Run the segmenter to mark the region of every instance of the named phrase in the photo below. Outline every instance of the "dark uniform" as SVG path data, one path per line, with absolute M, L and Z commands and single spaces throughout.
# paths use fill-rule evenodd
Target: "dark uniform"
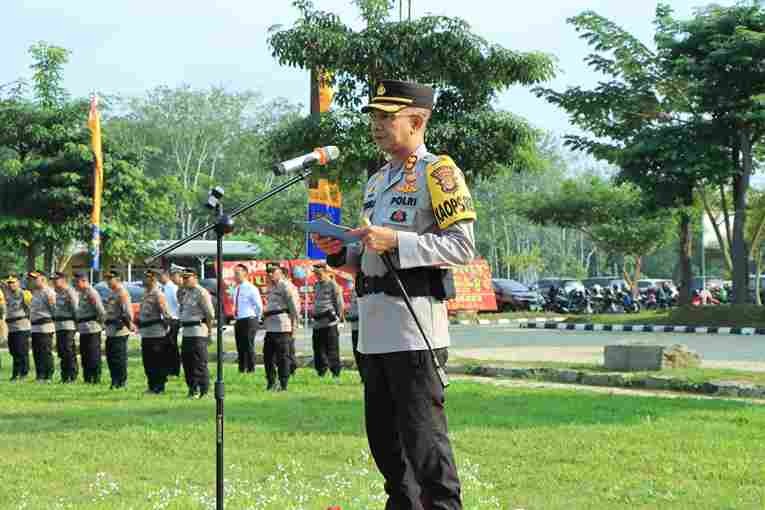
M 78 372 L 78 365 L 75 344 L 75 336 L 77 328 L 76 315 L 79 300 L 78 295 L 71 287 L 67 286 L 63 289 L 55 288 L 56 298 L 56 312 L 54 317 L 56 334 L 56 350 L 60 361 L 61 379 L 62 383 L 70 383 L 76 381 Z M 64 273 L 58 272 L 53 275 L 54 280 L 67 278 Z
M 460 484 L 447 431 L 444 393 L 425 343 L 381 257 L 374 252 L 351 246 L 327 259 L 332 266 L 350 265 L 358 269 L 356 290 L 359 296 L 359 350 L 364 356 L 366 429 L 371 452 L 385 480 L 389 509 L 412 509 L 433 508 L 453 510 L 462 509 Z M 384 226 L 397 231 L 398 247 L 389 253 L 411 298 L 412 304 L 441 364 L 446 364 L 449 335 L 442 266 L 469 263 L 475 256 L 473 225 L 476 215 L 462 173 L 448 156 L 435 156 L 421 144 L 405 161 L 390 161 L 369 179 L 363 197 L 363 215 L 373 225 Z M 391 113 L 410 107 L 432 109 L 433 91 L 430 87 L 395 81 L 384 81 L 376 88 L 376 95 L 364 111 L 376 110 Z
M 142 360 L 148 384 L 148 392 L 159 394 L 164 392 L 168 374 L 165 358 L 165 344 L 168 332 L 167 321 L 170 320 L 163 292 L 157 282 L 160 273 L 155 270 L 147 270 L 146 275 L 146 290 L 140 308 L 138 324 L 141 341 Z
M 30 306 L 30 312 L 32 347 L 35 369 L 36 381 L 51 381 L 55 370 L 52 351 L 53 347 L 53 339 L 55 332 L 54 320 L 56 296 L 54 291 L 46 285 L 33 291 Z M 44 275 L 37 271 L 33 271 L 28 274 L 29 279 L 43 279 Z
M 7 326 L 5 320 L 7 309 L 5 298 L 4 287 L 4 282 L 0 281 L 0 341 L 7 341 Z M 0 368 L 2 367 L 1 356 L 0 358 Z
M 111 378 L 111 389 L 125 388 L 127 381 L 127 343 L 130 333 L 133 328 L 132 309 L 131 297 L 120 281 L 116 290 L 112 289 L 105 302 L 106 320 L 106 356 Z M 114 278 L 120 278 L 119 274 L 112 270 L 104 274 L 107 281 Z
M 276 382 L 277 372 L 280 384 L 278 388 L 283 391 L 287 389 L 289 378 L 293 371 L 294 361 L 294 355 L 291 351 L 293 328 L 293 324 L 297 324 L 299 309 L 298 297 L 294 288 L 286 276 L 271 286 L 267 296 L 267 302 L 263 314 L 266 333 L 264 338 L 263 353 L 267 382 L 267 390 L 277 389 Z M 269 264 L 267 269 L 269 273 L 276 269 L 280 269 L 284 272 L 278 265 Z
M 169 376 L 180 376 L 181 362 L 181 358 L 178 343 L 178 337 L 180 330 L 179 308 L 182 300 L 184 288 L 179 286 L 173 281 L 170 281 L 163 285 L 163 291 L 168 302 L 173 298 L 177 308 L 174 312 L 171 308 L 170 313 L 168 332 L 164 343 L 163 354 L 164 363 Z M 180 273 L 180 269 L 176 267 L 170 270 L 174 274 Z M 175 293 L 174 297 L 171 293 Z
M 183 330 L 183 336 L 181 352 L 184 373 L 189 391 L 189 397 L 201 398 L 208 393 L 210 377 L 208 367 L 208 342 L 213 319 L 215 315 L 210 294 L 206 289 L 197 284 L 193 286 L 186 286 L 180 300 L 180 319 Z M 196 276 L 196 271 L 188 270 L 184 273 L 184 277 Z
M 351 336 L 353 353 L 358 373 L 363 383 L 364 379 L 363 368 L 363 355 L 358 350 L 359 323 L 358 308 L 358 297 L 354 288 L 351 293 L 350 305 L 346 317 L 347 322 L 351 324 Z
M 339 352 L 339 337 L 338 324 L 343 315 L 343 301 L 342 290 L 332 277 L 322 280 L 321 275 L 328 269 L 322 264 L 318 264 L 313 267 L 320 277 L 314 285 L 314 305 L 312 315 L 314 320 L 312 338 L 315 368 L 319 376 L 324 377 L 328 367 L 335 378 L 341 373 L 341 364 Z
M 76 273 L 74 277 L 77 284 L 77 291 L 79 295 L 77 313 L 77 323 L 80 344 L 79 348 L 83 371 L 83 378 L 85 383 L 94 384 L 100 383 L 102 366 L 101 339 L 105 317 L 105 310 L 99 293 L 87 283 L 87 276 L 83 273 Z
M 12 373 L 11 380 L 24 379 L 29 374 L 29 358 L 31 327 L 29 316 L 29 303 L 31 295 L 20 289 L 13 291 L 8 287 L 4 287 L 6 306 L 6 323 L 8 330 L 8 344 L 9 352 L 12 358 Z M 19 282 L 15 276 L 11 276 L 4 281 L 8 285 Z

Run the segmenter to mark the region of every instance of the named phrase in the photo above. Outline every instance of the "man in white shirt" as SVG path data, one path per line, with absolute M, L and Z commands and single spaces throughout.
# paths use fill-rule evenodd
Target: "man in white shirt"
M 249 281 L 248 269 L 245 265 L 239 264 L 235 266 L 234 277 L 237 284 L 234 296 L 235 335 L 240 373 L 254 372 L 255 366 L 255 360 L 254 341 L 263 308 L 261 296 L 258 288 Z
M 170 270 L 164 269 L 160 275 L 160 280 L 162 291 L 165 297 L 167 307 L 170 317 L 168 332 L 165 340 L 164 353 L 164 358 L 165 368 L 168 375 L 176 376 L 180 376 L 180 369 L 181 363 L 180 354 L 178 346 L 178 334 L 180 329 L 179 312 L 179 285 L 181 281 L 179 268 Z

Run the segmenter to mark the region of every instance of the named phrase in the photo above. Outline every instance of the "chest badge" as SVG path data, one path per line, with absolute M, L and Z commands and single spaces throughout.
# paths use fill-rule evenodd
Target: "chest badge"
M 402 223 L 406 222 L 407 218 L 407 213 L 405 210 L 399 209 L 391 213 L 390 220 L 397 223 Z
M 417 192 L 417 177 L 415 172 L 415 168 L 418 158 L 416 154 L 411 154 L 407 159 L 404 166 L 404 182 L 394 189 L 399 192 L 404 193 L 413 193 Z

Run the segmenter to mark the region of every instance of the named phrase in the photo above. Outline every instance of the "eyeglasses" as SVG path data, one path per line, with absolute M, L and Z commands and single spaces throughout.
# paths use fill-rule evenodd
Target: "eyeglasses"
M 397 118 L 406 117 L 420 117 L 422 116 L 417 114 L 393 113 L 376 111 L 374 112 L 370 112 L 367 114 L 371 123 L 376 123 L 391 122 Z

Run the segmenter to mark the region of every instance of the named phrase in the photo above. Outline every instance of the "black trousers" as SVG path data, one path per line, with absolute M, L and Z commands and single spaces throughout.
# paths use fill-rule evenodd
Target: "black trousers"
M 148 389 L 156 393 L 160 393 L 164 391 L 167 380 L 167 370 L 164 353 L 166 337 L 152 338 L 148 337 L 141 340 L 141 348 L 143 365 L 148 384 Z
M 55 371 L 52 351 L 53 347 L 53 333 L 48 333 L 32 332 L 32 348 L 35 367 L 35 372 L 36 380 L 47 380 L 51 379 Z
M 235 336 L 238 359 L 238 367 L 240 373 L 249 372 L 253 372 L 255 368 L 255 359 L 254 342 L 258 327 L 258 320 L 254 317 L 243 319 L 237 319 L 235 323 Z
M 56 349 L 60 362 L 61 378 L 62 382 L 72 382 L 77 379 L 78 369 L 77 357 L 75 347 L 75 331 L 69 330 L 58 330 L 56 333 Z
M 208 337 L 183 337 L 181 350 L 184 372 L 187 385 L 190 393 L 198 392 L 205 395 L 209 390 L 209 385 L 210 377 L 208 367 Z
M 339 334 L 337 325 L 321 328 L 314 328 L 312 334 L 314 358 L 314 365 L 319 376 L 324 376 L 328 367 L 331 371 L 334 376 L 340 375 L 341 367 L 339 352 Z
M 29 370 L 30 331 L 11 331 L 8 335 L 8 343 L 9 353 L 12 358 L 12 375 L 11 379 L 15 379 L 19 377 L 27 377 Z
M 128 335 L 117 337 L 107 337 L 106 342 L 106 356 L 111 378 L 111 384 L 113 387 L 120 388 L 125 386 L 127 381 L 127 345 Z
M 460 483 L 447 431 L 447 422 L 444 410 L 445 396 L 428 351 L 405 351 L 383 354 L 364 354 L 365 380 L 365 417 L 368 440 L 373 458 L 385 479 L 385 490 L 388 495 L 386 510 L 421 510 L 428 508 L 443 510 L 462 510 Z M 445 366 L 448 354 L 446 349 L 438 349 L 436 353 L 441 364 Z
M 358 373 L 363 383 L 364 382 L 363 359 L 363 354 L 358 351 L 358 338 L 359 334 L 357 329 L 352 329 L 351 334 L 353 353 Z
M 80 333 L 80 353 L 83 370 L 83 378 L 86 383 L 98 384 L 100 382 L 102 366 L 101 347 L 101 332 L 96 333 Z
M 275 384 L 277 373 L 282 388 L 286 390 L 289 378 L 292 372 L 292 357 L 290 353 L 290 346 L 293 342 L 291 332 L 266 332 L 263 348 L 263 356 L 268 386 L 271 387 Z
M 170 327 L 163 343 L 163 362 L 168 375 L 180 376 L 181 358 L 178 343 L 178 336 L 180 328 L 180 321 L 177 319 L 173 319 L 170 324 Z

